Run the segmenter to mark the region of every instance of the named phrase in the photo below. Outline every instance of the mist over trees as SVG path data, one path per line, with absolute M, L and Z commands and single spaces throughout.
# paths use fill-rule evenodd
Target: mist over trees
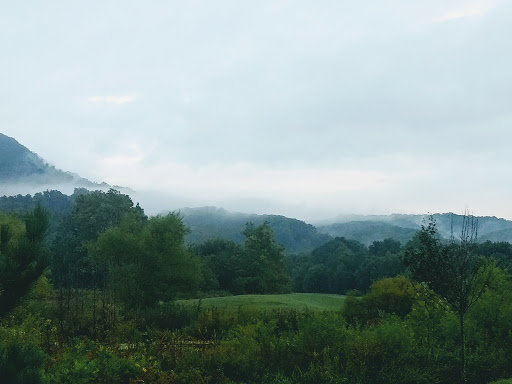
M 259 215 L 239 213 L 232 213 L 220 208 L 210 207 L 205 207 L 201 208 L 186 208 L 179 211 L 185 224 L 191 229 L 190 233 L 186 236 L 187 243 L 192 244 L 200 243 L 217 238 L 223 238 L 231 240 L 240 245 L 245 239 L 244 231 L 247 223 L 250 222 L 256 225 L 267 223 L 274 233 L 276 240 L 284 249 L 287 254 L 291 254 L 303 252 L 308 252 L 332 239 L 329 235 L 321 233 L 312 225 L 299 220 L 276 215 Z
M 104 183 L 101 184 L 92 182 L 73 173 L 60 170 L 49 164 L 36 154 L 28 149 L 13 138 L 0 133 L 0 194 L 5 192 L 3 189 L 15 184 L 18 189 L 33 189 L 40 190 L 46 188 L 54 188 L 58 186 L 74 189 L 72 188 L 108 188 L 109 186 Z

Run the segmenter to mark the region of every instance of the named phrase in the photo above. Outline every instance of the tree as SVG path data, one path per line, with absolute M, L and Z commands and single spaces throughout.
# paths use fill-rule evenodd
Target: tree
M 134 206 L 130 197 L 111 188 L 107 193 L 100 191 L 89 192 L 83 191 L 75 191 L 76 199 L 71 213 L 62 218 L 52 245 L 52 275 L 53 281 L 57 287 L 94 287 L 100 283 L 105 277 L 97 274 L 88 263 L 87 252 L 87 244 L 97 239 L 99 235 L 112 226 L 119 225 L 126 214 L 133 213 L 143 220 L 148 219 L 138 204 Z
M 364 291 L 368 289 L 373 282 L 383 278 L 396 276 L 404 272 L 405 268 L 400 258 L 400 253 L 402 252 L 402 248 L 400 242 L 389 238 L 382 241 L 375 241 L 368 247 L 368 257 L 366 257 L 357 270 L 355 274 L 358 282 L 357 288 Z
M 80 235 L 81 239 L 87 241 L 96 239 L 100 234 L 110 227 L 119 224 L 126 213 L 135 211 L 142 217 L 144 217 L 144 212 L 138 205 L 134 207 L 133 202 L 129 196 L 111 188 L 107 193 L 100 191 L 95 191 L 88 194 L 79 195 L 76 199 L 72 212 L 72 219 L 74 226 L 74 230 Z
M 179 216 L 174 214 L 154 217 L 142 222 L 139 217 L 133 213 L 125 216 L 120 225 L 109 228 L 99 236 L 97 240 L 89 245 L 89 256 L 93 264 L 106 278 L 105 284 L 123 304 L 126 309 L 137 314 L 141 309 L 155 305 L 157 302 L 170 300 L 180 293 L 192 293 L 198 290 L 201 277 L 200 270 L 200 265 L 197 259 L 188 252 L 184 244 L 184 237 L 187 231 Z
M 500 242 L 492 242 L 488 240 L 483 243 L 478 244 L 478 248 L 477 249 L 478 253 L 485 257 L 494 259 L 499 267 L 510 272 L 512 271 L 512 244 L 504 241 Z
M 313 264 L 323 264 L 328 272 L 326 279 L 327 281 L 322 284 L 323 290 L 316 290 L 316 292 L 325 292 L 343 294 L 352 289 L 359 288 L 356 272 L 367 257 L 368 252 L 365 246 L 357 241 L 346 239 L 342 237 L 337 237 L 312 251 L 311 258 Z M 306 274 L 305 283 L 306 284 L 307 275 Z
M 394 254 L 398 254 L 401 250 L 401 243 L 398 241 L 391 238 L 387 238 L 382 241 L 375 241 L 369 246 L 368 250 L 371 255 L 378 256 L 385 256 L 388 252 Z
M 11 311 L 28 292 L 33 284 L 42 274 L 48 264 L 48 253 L 44 242 L 46 237 L 50 219 L 49 210 L 39 205 L 25 217 L 24 226 L 15 219 L 4 217 L 0 222 L 0 317 Z
M 84 189 L 75 189 L 73 196 L 74 203 L 71 212 L 63 216 L 57 229 L 51 246 L 52 260 L 52 282 L 57 289 L 57 316 L 59 320 L 59 331 L 61 335 L 68 333 L 73 334 L 75 327 L 79 323 L 78 318 L 91 291 L 84 291 L 84 288 L 92 289 L 93 309 L 93 318 L 95 333 L 97 323 L 107 327 L 115 323 L 115 306 L 111 305 L 112 292 L 104 290 L 107 277 L 104 270 L 92 265 L 91 260 L 88 256 L 88 245 L 95 240 L 110 227 L 119 225 L 125 215 L 132 213 L 142 221 L 148 220 L 142 209 L 138 205 L 134 207 L 132 200 L 129 196 L 112 189 L 107 192 L 99 191 L 90 192 Z M 97 313 L 96 308 L 96 303 L 101 303 L 101 312 Z
M 460 367 L 461 383 L 466 383 L 465 335 L 464 330 L 464 321 L 466 313 L 479 299 L 488 285 L 494 270 L 492 263 L 486 262 L 476 253 L 478 221 L 475 217 L 467 213 L 463 217 L 462 228 L 460 238 L 456 239 L 452 231 L 451 238 L 447 244 L 443 244 L 440 240 L 437 232 L 435 220 L 431 217 L 426 225 L 423 225 L 416 239 L 417 247 L 408 247 L 402 260 L 412 273 L 414 279 L 425 284 L 437 294 L 443 298 L 448 306 L 459 318 L 460 330 Z
M 233 281 L 236 277 L 238 266 L 240 262 L 240 256 L 243 250 L 241 246 L 230 240 L 219 238 L 215 238 L 196 245 L 191 246 L 191 251 L 201 257 L 205 268 L 209 268 L 215 276 L 217 283 L 217 288 L 226 291 L 233 291 Z
M 253 223 L 248 223 L 243 233 L 245 237 L 244 245 L 240 260 L 238 275 L 234 282 L 234 288 L 239 293 L 261 294 L 274 293 L 285 293 L 290 292 L 291 280 L 286 272 L 284 264 L 284 248 L 277 243 L 272 230 L 267 222 L 256 227 Z
M 324 264 L 315 264 L 307 269 L 307 270 L 303 277 L 302 288 L 304 292 L 329 292 L 330 272 L 329 268 Z

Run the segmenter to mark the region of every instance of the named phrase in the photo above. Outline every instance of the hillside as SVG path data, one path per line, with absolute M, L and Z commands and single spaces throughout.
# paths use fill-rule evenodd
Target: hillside
M 503 230 L 495 231 L 479 236 L 479 241 L 482 242 L 488 241 L 495 242 L 503 242 L 503 241 L 507 242 L 512 243 L 512 230 L 510 229 L 505 229 Z
M 417 229 L 401 227 L 383 222 L 373 221 L 350 221 L 350 222 L 330 224 L 332 225 L 318 227 L 318 231 L 329 235 L 333 237 L 344 237 L 348 239 L 356 240 L 366 245 L 370 245 L 375 241 L 381 241 L 387 238 L 392 238 L 399 241 L 403 244 L 410 240 L 417 231 Z
M 0 195 L 12 195 L 33 193 L 45 190 L 52 190 L 56 189 L 70 191 L 76 188 L 103 189 L 107 189 L 110 187 L 105 183 L 95 183 L 72 173 L 60 170 L 49 164 L 35 153 L 31 151 L 13 138 L 0 133 Z
M 189 244 L 198 243 L 217 237 L 227 238 L 240 244 L 244 239 L 242 232 L 244 230 L 246 223 L 251 222 L 257 225 L 268 222 L 275 234 L 277 241 L 283 246 L 288 254 L 297 253 L 308 252 L 330 240 L 330 235 L 319 233 L 317 229 L 311 225 L 299 220 L 276 215 L 262 215 L 238 213 L 231 213 L 221 208 L 211 207 L 203 207 L 201 208 L 184 208 L 180 210 L 184 223 L 189 227 L 191 232 L 187 235 L 186 240 Z
M 417 231 L 428 217 L 428 215 L 391 214 L 393 215 L 346 215 L 338 216 L 332 219 L 317 222 L 318 231 L 333 236 L 343 236 L 350 239 L 354 239 L 369 245 L 373 240 L 381 240 L 389 236 L 404 243 Z M 478 241 L 482 242 L 487 240 L 496 241 L 512 241 L 512 221 L 495 217 L 483 216 L 478 218 Z M 453 234 L 456 238 L 461 231 L 463 216 L 451 213 L 437 213 L 432 215 L 435 220 L 438 231 L 441 237 L 447 239 L 451 237 L 453 227 Z
M 346 220 L 338 217 L 341 221 L 326 225 L 320 225 L 314 226 L 299 220 L 277 215 L 263 215 L 229 212 L 222 208 L 210 207 L 200 208 L 182 208 L 180 212 L 186 225 L 190 228 L 191 232 L 187 235 L 186 240 L 189 244 L 202 242 L 217 237 L 228 238 L 240 244 L 244 238 L 242 232 L 247 222 L 258 224 L 268 221 L 273 230 L 279 243 L 284 246 L 288 254 L 295 254 L 303 252 L 308 252 L 324 244 L 334 237 L 344 237 L 348 239 L 356 240 L 366 245 L 389 238 L 397 240 L 403 244 L 407 243 L 420 228 L 427 216 L 399 214 L 387 215 L 355 215 L 345 216 Z M 487 240 L 496 241 L 512 241 L 512 221 L 493 217 L 478 217 L 478 240 L 482 242 Z M 462 215 L 445 213 L 443 214 L 433 214 L 440 236 L 446 239 L 450 238 L 453 220 L 453 233 L 456 238 L 460 232 L 462 223 Z
M 342 215 L 315 223 L 316 227 L 299 220 L 277 215 L 261 215 L 229 212 L 221 208 L 206 207 L 202 208 L 184 208 L 180 211 L 186 225 L 192 230 L 186 239 L 188 243 L 199 243 L 211 238 L 220 237 L 227 238 L 239 243 L 243 241 L 242 232 L 247 222 L 258 224 L 268 221 L 279 243 L 283 245 L 289 254 L 308 252 L 337 236 L 355 240 L 368 245 L 377 240 L 392 238 L 405 244 L 420 227 L 426 216 L 422 215 L 395 214 L 389 215 Z M 17 196 L 31 194 L 35 196 L 43 191 L 58 191 L 70 195 L 78 188 L 107 190 L 111 186 L 105 183 L 94 183 L 73 173 L 62 171 L 49 164 L 39 156 L 12 138 L 0 133 L 0 196 Z M 493 217 L 478 217 L 478 241 L 512 241 L 512 221 Z M 453 233 L 456 237 L 461 231 L 462 216 L 450 213 L 434 214 L 439 234 L 444 238 L 449 238 L 453 229 Z M 20 204 L 24 206 L 30 202 L 23 202 L 18 198 L 3 201 L 3 209 L 18 209 Z M 114 186 L 114 188 L 128 194 L 134 192 L 125 188 Z M 58 196 L 54 193 L 51 198 Z

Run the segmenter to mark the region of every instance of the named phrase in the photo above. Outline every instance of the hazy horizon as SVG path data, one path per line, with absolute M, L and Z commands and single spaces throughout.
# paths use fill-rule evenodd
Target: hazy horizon
M 56 167 L 94 181 L 129 187 L 141 195 L 140 204 L 149 211 L 178 209 L 187 206 L 218 206 L 232 211 L 278 214 L 310 221 L 328 218 L 341 214 L 374 214 L 444 212 L 461 213 L 467 208 L 476 215 L 512 218 L 510 164 L 512 73 L 512 54 L 508 48 L 512 3 L 498 0 L 460 0 L 413 2 L 398 0 L 360 4 L 346 1 L 322 1 L 314 4 L 304 1 L 278 0 L 246 4 L 233 0 L 147 3 L 111 0 L 80 5 L 63 1 L 20 3 L 13 2 L 3 7 L 0 17 L 0 40 L 2 47 L 0 101 L 1 132 L 12 137 Z
M 130 196 L 134 204 L 139 203 L 148 215 L 153 216 L 170 212 L 178 212 L 184 209 L 210 208 L 223 209 L 229 213 L 237 213 L 263 215 L 279 215 L 300 220 L 313 225 L 322 224 L 322 222 L 330 222 L 334 219 L 342 217 L 344 222 L 348 217 L 358 218 L 356 216 L 387 216 L 396 214 L 413 215 L 422 215 L 426 217 L 432 214 L 442 214 L 451 213 L 462 215 L 466 213 L 465 208 L 460 210 L 432 211 L 389 212 L 376 210 L 372 212 L 342 211 L 337 212 L 329 210 L 319 211 L 308 211 L 294 207 L 287 207 L 281 204 L 273 206 L 267 201 L 226 200 L 217 204 L 208 204 L 204 201 L 195 201 L 182 196 L 174 196 L 157 191 L 145 192 L 138 192 L 124 186 L 110 186 Z M 71 195 L 77 186 L 72 184 L 54 184 L 48 185 L 26 184 L 20 184 L 4 185 L 0 186 L 0 196 L 11 196 L 41 193 L 48 190 L 57 190 L 67 195 Z M 479 214 L 469 210 L 470 214 L 481 216 L 492 216 L 502 219 L 511 220 L 502 216 Z M 83 187 L 90 190 L 108 190 L 109 186 L 98 185 L 99 188 Z

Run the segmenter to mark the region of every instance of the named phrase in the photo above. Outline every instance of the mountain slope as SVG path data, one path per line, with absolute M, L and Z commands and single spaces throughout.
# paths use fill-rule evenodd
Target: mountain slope
M 315 227 L 311 225 L 299 220 L 276 215 L 262 215 L 238 213 L 231 213 L 221 208 L 211 207 L 204 207 L 200 208 L 185 208 L 180 210 L 184 223 L 190 228 L 191 232 L 187 235 L 186 240 L 189 244 L 194 243 L 199 243 L 217 237 L 227 238 L 240 244 L 244 240 L 243 231 L 247 222 L 251 222 L 257 225 L 268 222 L 274 233 L 278 242 L 285 247 L 287 253 L 295 253 L 308 252 L 330 240 L 330 236 L 325 234 L 319 233 Z
M 50 189 L 57 189 L 62 186 L 104 189 L 109 187 L 106 183 L 98 184 L 90 181 L 72 173 L 62 171 L 50 165 L 35 153 L 31 151 L 14 139 L 5 135 L 0 133 L 0 195 L 7 194 L 21 194 L 33 192 L 34 188 L 39 190 Z M 28 191 L 26 187 L 30 187 Z
M 368 244 L 375 240 L 381 240 L 387 236 L 403 242 L 410 238 L 410 234 L 420 229 L 422 224 L 428 219 L 428 215 L 421 215 L 393 214 L 391 215 L 347 215 L 338 217 L 318 223 L 317 227 L 320 232 L 329 234 L 333 236 L 342 236 Z M 499 241 L 512 241 L 512 221 L 494 217 L 483 216 L 476 218 L 478 222 L 478 241 L 482 242 L 486 240 Z M 434 214 L 432 216 L 436 222 L 436 226 L 441 237 L 448 240 L 453 234 L 456 238 L 461 234 L 463 215 L 448 213 Z
M 412 238 L 417 231 L 417 229 L 400 227 L 388 223 L 376 221 L 350 221 L 350 222 L 330 224 L 332 225 L 318 227 L 319 232 L 328 234 L 333 237 L 344 237 L 352 240 L 356 240 L 366 245 L 370 245 L 375 241 L 381 241 L 387 238 L 392 238 L 399 241 L 404 244 Z

